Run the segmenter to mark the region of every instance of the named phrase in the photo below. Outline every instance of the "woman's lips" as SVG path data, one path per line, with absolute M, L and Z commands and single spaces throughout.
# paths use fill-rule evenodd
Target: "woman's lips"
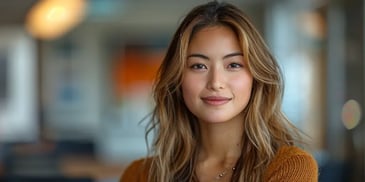
M 216 106 L 222 105 L 230 101 L 231 99 L 232 98 L 217 96 L 210 96 L 206 97 L 202 97 L 201 99 L 202 99 L 204 103 L 211 105 Z

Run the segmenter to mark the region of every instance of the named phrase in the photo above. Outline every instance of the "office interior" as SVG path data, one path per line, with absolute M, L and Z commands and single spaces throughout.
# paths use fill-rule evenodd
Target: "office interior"
M 145 0 L 13 0 L 0 2 L 0 179 L 7 181 L 75 181 L 116 182 L 129 162 L 147 155 L 148 146 L 145 141 L 145 127 L 153 106 L 151 91 L 155 74 L 176 28 L 185 15 L 194 6 L 208 1 L 202 0 L 157 0 L 153 1 Z M 364 0 L 231 0 L 226 1 L 238 6 L 249 15 L 279 62 L 284 74 L 285 86 L 283 110 L 290 120 L 308 136 L 310 151 L 317 160 L 319 167 L 319 182 L 358 182 L 365 181 L 364 153 L 365 141 L 365 128 L 363 120 L 365 71 L 364 60 Z M 47 5 L 49 9 L 42 9 L 42 3 Z

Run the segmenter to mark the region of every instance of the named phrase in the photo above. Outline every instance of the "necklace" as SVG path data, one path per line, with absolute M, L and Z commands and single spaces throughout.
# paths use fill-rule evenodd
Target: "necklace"
M 230 172 L 231 170 L 233 174 L 233 172 L 234 172 L 236 168 L 234 167 L 233 167 L 229 170 L 230 169 L 226 169 L 217 175 L 215 179 L 217 180 L 217 181 L 222 179 L 222 178 L 226 176 L 226 174 Z

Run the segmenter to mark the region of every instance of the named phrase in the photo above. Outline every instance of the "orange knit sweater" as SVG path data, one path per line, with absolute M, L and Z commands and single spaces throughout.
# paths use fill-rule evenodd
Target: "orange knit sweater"
M 271 162 L 268 167 L 263 176 L 263 181 L 266 182 L 318 182 L 318 169 L 317 164 L 314 158 L 308 153 L 294 146 L 285 146 L 280 148 Z M 139 160 L 135 161 L 130 165 L 126 169 L 119 182 L 147 182 L 148 172 L 148 167 L 144 168 L 143 164 L 144 158 Z

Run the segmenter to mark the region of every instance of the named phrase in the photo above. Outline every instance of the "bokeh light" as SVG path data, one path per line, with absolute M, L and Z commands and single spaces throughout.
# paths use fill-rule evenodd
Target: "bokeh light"
M 62 35 L 74 27 L 81 22 L 84 16 L 86 5 L 86 0 L 44 0 L 37 3 L 30 11 L 27 17 L 26 27 L 29 32 L 34 36 L 43 39 L 54 39 Z
M 342 109 L 342 121 L 344 125 L 347 129 L 352 129 L 356 127 L 359 123 L 361 118 L 361 108 L 359 103 L 355 100 L 351 100 L 353 99 L 349 100 L 344 104 L 344 105 Z

